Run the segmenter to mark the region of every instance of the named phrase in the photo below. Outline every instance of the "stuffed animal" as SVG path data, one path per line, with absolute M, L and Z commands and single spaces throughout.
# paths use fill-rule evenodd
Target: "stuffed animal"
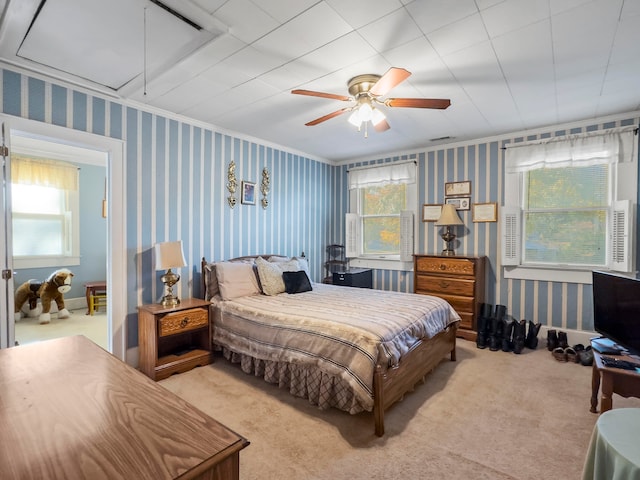
M 14 312 L 16 321 L 20 319 L 22 307 L 28 302 L 29 308 L 32 311 L 36 310 L 38 297 L 41 301 L 42 313 L 39 314 L 39 324 L 45 324 L 49 323 L 51 318 L 50 314 L 51 302 L 55 300 L 58 310 L 58 318 L 62 319 L 70 317 L 69 311 L 65 308 L 64 299 L 64 294 L 70 290 L 73 273 L 67 269 L 61 269 L 53 272 L 44 283 L 36 280 L 29 280 L 16 289 L 15 296 L 15 305 Z

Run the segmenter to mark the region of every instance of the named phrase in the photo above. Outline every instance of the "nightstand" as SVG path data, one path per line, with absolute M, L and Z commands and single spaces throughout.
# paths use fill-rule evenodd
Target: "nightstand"
M 333 272 L 333 285 L 367 288 L 372 288 L 372 269 L 360 268 L 352 268 L 344 272 Z
M 139 369 L 152 379 L 157 380 L 166 378 L 175 373 L 181 373 L 198 366 L 210 364 L 213 360 L 210 337 L 209 302 L 199 299 L 183 299 L 177 307 L 164 307 L 160 304 L 143 305 L 138 307 L 139 358 Z

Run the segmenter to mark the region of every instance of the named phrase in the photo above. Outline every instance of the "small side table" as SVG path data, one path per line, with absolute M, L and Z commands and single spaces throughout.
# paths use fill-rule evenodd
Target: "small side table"
M 103 305 L 101 301 L 106 300 L 107 286 L 106 281 L 96 281 L 92 282 L 85 283 L 86 293 L 86 298 L 88 310 L 87 311 L 87 315 L 92 315 L 97 310 L 98 306 Z
M 631 397 L 640 397 L 640 373 L 635 371 L 609 367 L 605 367 L 602 361 L 600 352 L 593 350 L 594 357 L 592 377 L 591 413 L 598 413 L 598 393 L 601 386 L 601 414 L 612 409 L 612 394 L 616 393 L 626 398 Z M 636 362 L 638 361 L 628 356 L 620 356 L 621 359 Z

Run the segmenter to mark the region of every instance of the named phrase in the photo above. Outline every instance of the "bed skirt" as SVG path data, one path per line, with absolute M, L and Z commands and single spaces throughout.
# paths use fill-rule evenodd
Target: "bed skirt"
M 352 414 L 356 414 L 367 410 L 358 400 L 347 382 L 338 377 L 326 373 L 311 367 L 306 367 L 292 363 L 264 360 L 235 352 L 226 347 L 217 346 L 217 350 L 222 350 L 223 356 L 232 363 L 239 364 L 243 372 L 262 378 L 269 383 L 276 384 L 281 388 L 286 389 L 294 396 L 305 398 L 312 404 L 322 409 L 336 408 Z

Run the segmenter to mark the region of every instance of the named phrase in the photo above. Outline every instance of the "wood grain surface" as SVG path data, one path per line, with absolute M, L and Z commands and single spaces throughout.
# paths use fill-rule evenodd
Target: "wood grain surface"
M 0 350 L 0 478 L 23 479 L 45 478 L 50 479 L 148 479 L 203 478 L 202 474 L 235 455 L 236 465 L 238 452 L 248 444 L 246 440 L 83 337 L 75 336 Z

